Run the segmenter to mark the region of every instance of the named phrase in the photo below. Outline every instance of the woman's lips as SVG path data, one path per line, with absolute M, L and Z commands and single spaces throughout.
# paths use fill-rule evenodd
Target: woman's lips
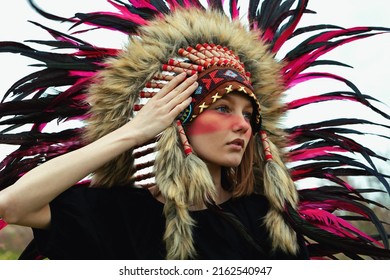
M 236 139 L 228 143 L 228 145 L 234 147 L 238 149 L 240 149 L 244 148 L 245 141 L 241 139 Z

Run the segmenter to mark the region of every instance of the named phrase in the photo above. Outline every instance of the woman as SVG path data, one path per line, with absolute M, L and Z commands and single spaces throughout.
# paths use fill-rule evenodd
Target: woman
M 131 22 L 126 25 L 119 16 L 116 27 L 130 33 L 135 23 L 142 23 L 130 40 L 128 48 L 118 53 L 108 49 L 98 49 L 76 39 L 48 30 L 68 47 L 72 43 L 78 48 L 71 60 L 55 57 L 46 63 L 54 68 L 52 73 L 39 73 L 33 85 L 46 81 L 45 76 L 57 74 L 75 83 L 43 111 L 52 112 L 60 102 L 70 102 L 70 108 L 84 109 L 84 87 L 87 83 L 89 107 L 86 129 L 83 133 L 83 147 L 46 162 L 30 172 L 0 193 L 0 215 L 8 222 L 34 227 L 35 242 L 30 248 L 37 246 L 41 255 L 55 259 L 234 259 L 276 259 L 309 258 L 304 244 L 314 240 L 312 256 L 332 255 L 344 251 L 350 256 L 365 254 L 383 257 L 389 256 L 388 250 L 377 248 L 378 242 L 350 226 L 346 226 L 343 220 L 329 213 L 339 199 L 351 209 L 356 209 L 355 198 L 341 188 L 335 188 L 323 194 L 320 188 L 305 194 L 305 203 L 299 203 L 297 190 L 285 165 L 283 148 L 287 139 L 278 124 L 285 109 L 281 98 L 289 78 L 293 84 L 297 73 L 314 61 L 308 54 L 307 62 L 291 54 L 289 67 L 275 60 L 270 43 L 258 39 L 270 37 L 271 29 L 264 33 L 255 28 L 249 32 L 237 21 L 230 22 L 215 6 L 215 10 L 205 11 L 196 7 L 184 9 L 177 7 L 170 12 L 154 18 L 156 11 L 153 7 L 138 10 L 131 6 L 122 9 Z M 57 146 L 41 147 L 44 158 L 51 158 L 53 150 L 77 146 L 73 137 Z M 313 141 L 314 160 L 325 154 L 317 151 L 330 149 L 320 141 Z M 273 43 L 273 50 L 277 49 L 293 28 L 287 28 Z M 306 1 L 298 1 L 297 15 L 305 11 Z M 93 175 L 90 186 L 74 186 Z M 96 25 L 106 24 L 97 17 L 85 17 Z M 26 48 L 19 46 L 25 54 L 34 55 Z M 334 144 L 334 137 L 323 138 Z M 298 176 L 312 169 L 305 168 Z M 113 57 L 102 61 L 104 55 Z M 40 130 L 40 124 L 32 130 Z
M 170 82 L 143 107 L 134 119 L 117 130 L 80 149 L 52 160 L 33 170 L 24 176 L 14 185 L 1 192 L 1 216 L 9 223 L 27 226 L 35 228 L 35 237 L 44 254 L 51 258 L 70 259 L 101 259 L 160 259 L 166 256 L 162 245 L 164 196 L 160 193 L 158 185 L 147 190 L 126 188 L 99 189 L 95 188 L 80 188 L 61 193 L 92 172 L 121 153 L 147 142 L 171 124 L 180 112 L 184 110 L 192 101 L 191 95 L 197 87 L 197 74 L 187 79 L 185 74 L 180 74 Z M 268 243 L 268 237 L 261 220 L 267 211 L 267 202 L 264 197 L 257 195 L 246 196 L 242 199 L 232 200 L 233 193 L 239 191 L 221 173 L 223 168 L 233 168 L 239 166 L 249 143 L 253 141 L 251 123 L 254 113 L 252 102 L 243 94 L 232 92 L 217 101 L 188 125 L 187 134 L 194 150 L 207 163 L 215 188 L 215 204 L 239 216 L 232 218 L 232 224 L 220 221 L 224 216 L 218 217 L 218 211 L 205 210 L 205 205 L 198 204 L 190 205 L 191 217 L 197 228 L 194 233 L 195 245 L 196 249 L 190 257 L 219 259 L 228 258 L 238 259 L 269 258 L 289 258 L 295 256 L 279 252 L 271 253 Z M 134 212 L 136 220 L 129 215 L 136 210 L 150 212 L 144 216 Z M 306 257 L 303 247 L 298 257 Z M 255 240 L 246 241 L 252 234 Z M 235 228 L 236 218 L 240 228 Z M 141 223 L 139 219 L 145 219 L 146 223 Z M 248 229 L 240 223 L 247 223 Z M 49 185 L 44 183 L 49 181 L 54 182 Z M 68 227 L 73 229 L 64 231 Z
M 144 91 L 140 97 L 152 97 L 128 123 L 96 140 L 80 149 L 45 163 L 24 176 L 13 185 L 2 192 L 2 216 L 5 221 L 40 229 L 50 229 L 48 233 L 35 230 L 36 241 L 43 239 L 39 249 L 52 258 L 164 258 L 232 258 L 287 258 L 306 255 L 304 249 L 299 250 L 294 231 L 286 230 L 283 242 L 278 242 L 282 237 L 269 238 L 266 228 L 275 223 L 286 224 L 281 218 L 265 218 L 269 214 L 267 201 L 263 197 L 251 196 L 254 192 L 253 154 L 254 136 L 259 132 L 261 116 L 259 102 L 244 65 L 231 49 L 226 46 L 204 44 L 191 46 L 180 44 L 167 62 L 157 60 L 158 67 L 174 75 L 155 74 L 145 87 L 157 89 L 164 85 L 162 89 L 156 93 Z M 144 246 L 148 249 L 127 247 L 131 254 L 117 253 L 119 245 L 100 250 L 91 250 L 102 243 L 113 241 L 122 230 L 94 219 L 95 226 L 84 220 L 78 223 L 87 229 L 83 234 L 80 228 L 68 233 L 66 240 L 49 235 L 64 234 L 63 229 L 59 230 L 55 225 L 62 223 L 61 227 L 72 228 L 65 220 L 70 218 L 96 216 L 105 220 L 116 220 L 111 216 L 116 216 L 125 222 L 116 221 L 131 229 L 122 238 L 137 243 L 142 237 L 141 233 L 150 226 L 146 224 L 139 225 L 132 217 L 127 218 L 129 210 L 116 209 L 109 215 L 97 212 L 60 215 L 69 208 L 55 201 L 63 201 L 61 193 L 92 173 L 96 173 L 93 179 L 94 186 L 114 188 L 121 184 L 120 178 L 112 186 L 104 178 L 97 170 L 118 157 L 154 139 L 162 131 L 156 148 L 157 154 L 154 166 L 156 185 L 149 188 L 155 200 L 146 195 L 146 200 L 135 196 L 139 209 L 145 204 L 151 204 L 159 209 L 149 215 L 147 221 L 159 225 L 156 230 L 152 225 L 149 230 L 154 234 Z M 96 133 L 94 126 L 95 119 L 102 117 L 96 111 L 103 102 L 99 98 L 113 83 L 112 78 L 121 67 L 117 64 L 126 63 L 134 67 L 139 57 L 132 56 L 130 52 L 150 50 L 149 69 L 158 56 L 150 48 L 157 46 L 159 52 L 162 44 L 156 44 L 154 32 L 164 30 L 170 20 L 182 25 L 180 18 L 185 17 L 189 26 L 202 17 L 221 21 L 221 14 L 194 10 L 190 12 L 182 10 L 163 20 L 158 19 L 141 31 L 142 45 L 134 40 L 129 45 L 129 49 L 102 71 L 89 89 L 93 106 L 89 133 Z M 98 201 L 111 196 L 111 190 L 95 192 L 88 189 L 83 195 L 87 198 L 73 203 L 94 210 L 101 202 L 89 202 L 89 192 Z M 213 209 L 231 223 L 230 227 L 224 222 L 218 222 L 226 229 L 216 228 L 215 213 L 201 214 L 190 214 L 191 210 L 203 212 L 207 207 Z M 100 207 L 113 208 L 118 196 L 123 197 L 121 191 Z M 100 227 L 109 228 L 112 233 L 104 238 L 99 238 Z M 90 237 L 92 231 L 97 233 L 96 239 L 87 242 L 80 236 Z M 214 242 L 227 235 L 232 245 L 227 247 L 226 242 Z M 182 138 L 183 147 L 176 144 L 178 131 Z M 228 212 L 217 210 L 227 201 Z M 162 253 L 162 238 L 166 244 L 167 252 Z M 65 249 L 74 252 L 78 248 L 80 254 L 67 252 L 60 254 Z M 189 139 L 189 145 L 181 121 L 185 125 Z M 73 250 L 69 242 L 79 240 Z M 166 223 L 164 237 L 160 225 Z M 44 182 L 54 182 L 43 189 Z M 249 155 L 241 164 L 245 151 Z M 134 172 L 126 165 L 120 168 L 128 168 L 127 172 Z M 107 122 L 111 122 L 116 117 L 110 116 Z M 175 119 L 180 119 L 178 126 L 174 124 Z M 249 196 L 241 200 L 229 199 Z M 135 74 L 128 72 L 125 79 Z M 118 90 L 109 89 L 111 95 Z M 102 127 L 103 121 L 99 120 L 98 126 Z M 65 204 L 74 199 L 67 198 Z M 172 36 L 179 37 L 181 32 Z M 184 79 L 191 73 L 191 77 Z

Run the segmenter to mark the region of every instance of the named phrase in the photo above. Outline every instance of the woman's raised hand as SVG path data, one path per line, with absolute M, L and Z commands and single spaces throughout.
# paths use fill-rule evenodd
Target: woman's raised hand
M 197 87 L 196 76 L 192 76 L 187 79 L 184 73 L 177 76 L 159 91 L 138 113 L 130 122 L 116 130 L 81 148 L 48 161 L 28 172 L 13 185 L 0 192 L 0 214 L 7 223 L 11 223 L 38 228 L 47 228 L 51 221 L 51 215 L 49 204 L 59 194 L 90 174 L 103 165 L 129 149 L 142 144 L 156 136 L 173 122 L 180 112 L 186 108 L 191 102 L 191 95 Z
M 137 144 L 140 145 L 146 142 L 156 136 L 170 125 L 180 113 L 182 111 L 189 106 L 192 100 L 191 95 L 194 92 L 198 85 L 197 81 L 197 75 L 194 75 L 186 79 L 186 73 L 181 73 L 164 86 L 155 96 L 148 101 L 136 115 L 126 126 L 130 129 L 137 131 Z

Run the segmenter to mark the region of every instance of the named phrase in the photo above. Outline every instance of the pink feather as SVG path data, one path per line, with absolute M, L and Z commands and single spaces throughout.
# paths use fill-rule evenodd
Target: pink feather
M 345 149 L 339 148 L 341 147 L 327 146 L 329 147 L 314 148 L 310 149 L 310 148 L 305 149 L 304 151 L 300 151 L 290 152 L 289 155 L 289 159 L 293 161 L 305 160 L 309 159 L 313 159 L 319 156 L 325 156 L 330 154 L 330 152 L 346 152 Z
M 348 222 L 341 218 L 333 214 L 328 212 L 321 209 L 301 209 L 300 212 L 301 216 L 306 220 L 317 225 L 319 227 L 330 232 L 339 236 L 355 239 L 362 237 L 378 245 L 384 247 L 381 243 L 371 237 L 358 229 Z
M 355 101 L 359 102 L 360 101 L 356 98 L 352 96 L 338 95 L 321 95 L 317 96 L 312 96 L 295 100 L 288 103 L 287 106 L 287 110 L 294 109 L 296 109 L 303 106 L 321 102 L 338 100 L 349 101 Z

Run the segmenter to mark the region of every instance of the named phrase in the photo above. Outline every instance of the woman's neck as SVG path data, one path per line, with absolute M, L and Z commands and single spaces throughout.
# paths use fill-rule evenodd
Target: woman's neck
M 231 192 L 225 190 L 222 186 L 221 175 L 222 169 L 220 166 L 216 166 L 211 164 L 207 164 L 210 173 L 214 184 L 215 184 L 216 192 L 216 198 L 215 203 L 218 205 L 230 199 L 232 196 Z M 162 195 L 157 186 L 154 186 L 149 188 L 149 190 L 155 198 L 156 199 L 162 203 L 165 203 L 165 199 Z M 189 209 L 193 211 L 205 209 L 207 207 L 204 205 L 200 206 L 196 206 L 192 205 Z
M 216 189 L 216 201 L 215 201 L 217 205 L 222 203 L 226 201 L 231 198 L 232 194 L 224 189 L 222 185 L 221 174 L 222 170 L 221 166 L 211 165 L 213 164 L 207 164 L 210 173 L 214 184 Z

